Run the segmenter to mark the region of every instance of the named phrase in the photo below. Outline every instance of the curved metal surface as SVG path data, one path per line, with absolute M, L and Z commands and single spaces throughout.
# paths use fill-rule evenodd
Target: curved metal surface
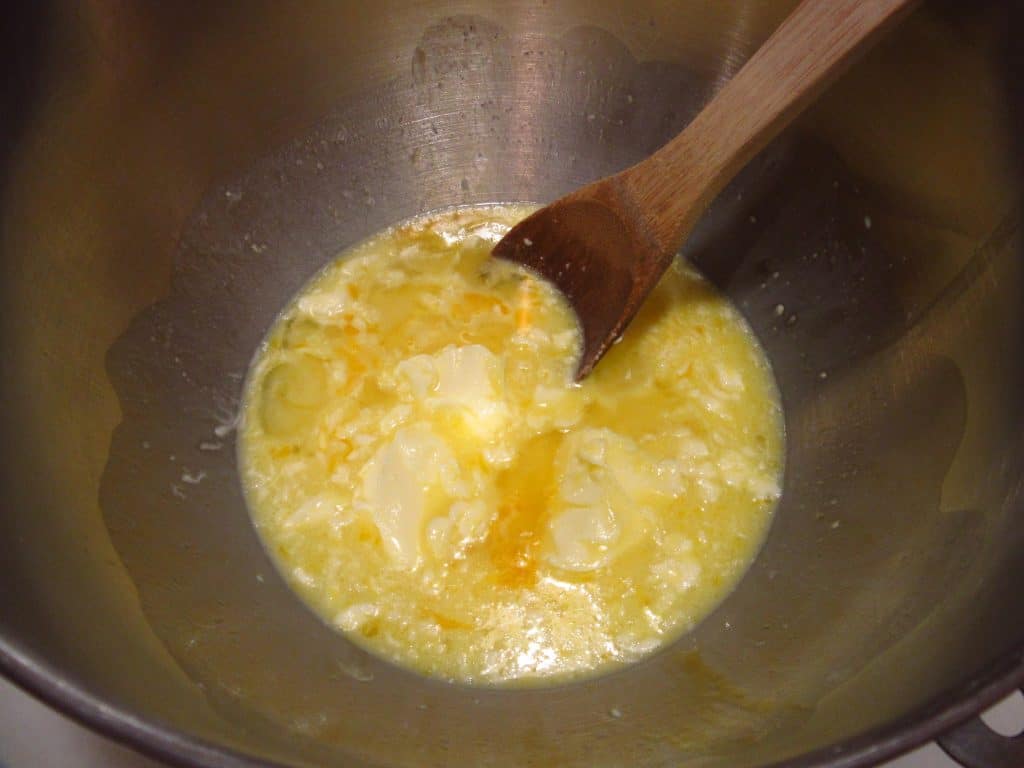
M 235 477 L 230 423 L 249 355 L 278 308 L 309 275 L 344 246 L 397 219 L 443 205 L 499 199 L 545 200 L 634 161 L 674 133 L 784 15 L 791 3 L 445 4 L 187 4 L 170 7 L 94 0 L 52 7 L 20 111 L 22 129 L 4 159 L 2 363 L 5 510 L 0 520 L 0 577 L 13 587 L 0 623 L 0 666 L 20 684 L 95 726 L 158 756 L 196 765 L 526 764 L 867 765 L 909 748 L 974 714 L 1023 680 L 1024 619 L 1013 609 L 1024 566 L 1021 525 L 1020 288 L 1016 208 L 997 55 L 1008 21 L 1001 6 L 930 5 L 849 74 L 812 113 L 765 152 L 718 200 L 687 246 L 687 254 L 742 306 L 773 360 L 785 400 L 791 445 L 785 500 L 764 552 L 741 587 L 693 634 L 645 664 L 598 680 L 542 691 L 500 692 L 444 686 L 391 668 L 344 642 L 296 601 L 270 565 L 249 525 Z
M 939 737 L 938 743 L 946 753 L 966 768 L 1016 768 L 1024 764 L 1024 733 L 1013 736 L 1004 736 L 994 731 L 978 716 Z

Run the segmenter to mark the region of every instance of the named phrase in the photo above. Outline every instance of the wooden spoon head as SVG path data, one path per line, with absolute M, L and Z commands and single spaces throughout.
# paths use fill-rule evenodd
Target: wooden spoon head
M 583 334 L 583 346 L 576 374 L 576 381 L 583 379 L 620 336 L 671 260 L 673 253 L 664 254 L 641 230 L 632 217 L 623 215 L 613 190 L 604 188 L 607 179 L 539 210 L 515 226 L 492 250 L 493 256 L 523 265 L 554 283 L 566 297 L 577 315 Z

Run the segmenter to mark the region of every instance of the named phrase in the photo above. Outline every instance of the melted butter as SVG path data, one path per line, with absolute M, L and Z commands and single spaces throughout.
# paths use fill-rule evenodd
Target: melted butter
M 519 206 L 453 210 L 404 224 L 359 245 L 330 265 L 285 309 L 253 362 L 246 389 L 240 445 L 243 481 L 257 528 L 296 590 L 334 626 L 386 658 L 429 674 L 466 682 L 506 683 L 557 679 L 596 672 L 638 659 L 679 636 L 709 612 L 738 581 L 761 543 L 779 492 L 782 448 L 781 413 L 766 359 L 737 312 L 698 275 L 681 262 L 669 270 L 623 339 L 580 387 L 571 383 L 580 335 L 570 310 L 554 288 L 513 266 L 488 260 L 490 248 L 528 209 Z
M 482 544 L 494 573 L 495 582 L 501 586 L 511 588 L 527 588 L 536 585 L 539 558 L 549 524 L 550 512 L 556 493 L 555 459 L 563 437 L 559 432 L 550 432 L 532 439 L 523 446 L 512 466 L 500 473 L 495 481 L 499 500 L 497 510 Z

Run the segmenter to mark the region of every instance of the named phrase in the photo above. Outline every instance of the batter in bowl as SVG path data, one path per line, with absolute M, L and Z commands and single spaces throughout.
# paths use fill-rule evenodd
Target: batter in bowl
M 642 658 L 675 639 L 707 615 L 736 584 L 758 551 L 780 492 L 783 433 L 778 395 L 767 360 L 741 315 L 682 259 L 669 270 L 623 338 L 584 382 L 572 382 L 581 336 L 571 310 L 554 287 L 513 265 L 488 258 L 493 244 L 531 209 L 521 205 L 453 209 L 398 225 L 349 250 L 313 279 L 280 315 L 252 363 L 244 399 L 240 446 L 242 476 L 254 521 L 269 551 L 299 594 L 328 622 L 380 656 L 426 674 L 464 683 L 533 684 L 598 673 Z

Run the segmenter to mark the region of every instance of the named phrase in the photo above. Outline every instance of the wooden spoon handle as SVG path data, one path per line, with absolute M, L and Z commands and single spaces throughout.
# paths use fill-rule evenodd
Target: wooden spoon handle
M 856 52 L 913 7 L 916 0 L 804 0 L 683 132 L 643 162 L 623 172 L 619 180 L 644 212 L 649 234 L 669 252 L 676 252 L 701 214 L 725 184 L 847 66 Z

